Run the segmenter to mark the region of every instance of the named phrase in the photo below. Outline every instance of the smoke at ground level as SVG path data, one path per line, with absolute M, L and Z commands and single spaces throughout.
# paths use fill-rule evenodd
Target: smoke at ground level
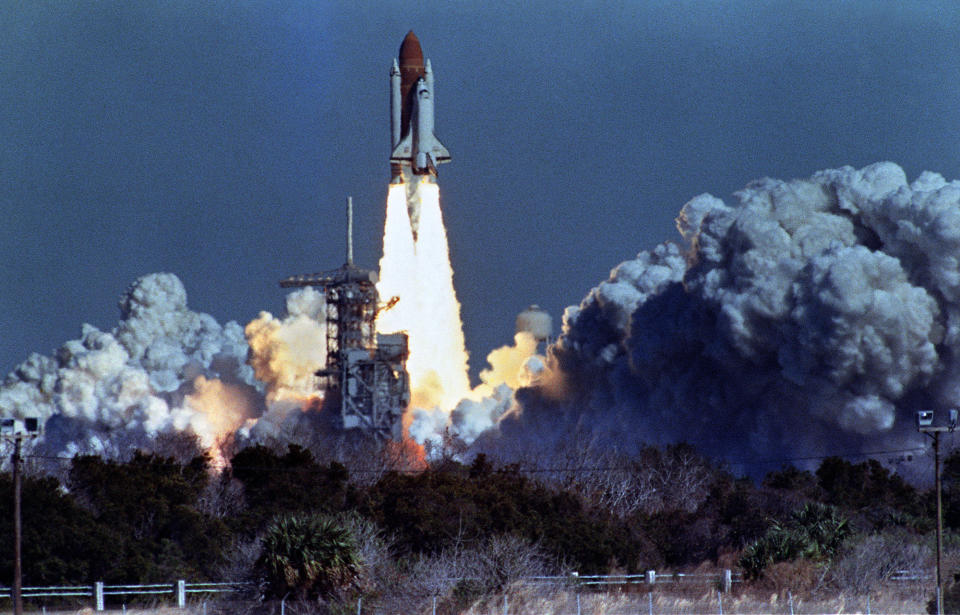
M 610 277 L 564 314 L 563 332 L 548 354 L 552 382 L 519 391 L 517 407 L 499 425 L 500 436 L 483 444 L 516 449 L 562 442 L 571 433 L 585 434 L 588 440 L 630 450 L 644 443 L 690 442 L 710 456 L 749 461 L 902 449 L 924 445 L 913 424 L 916 409 L 946 409 L 960 405 L 960 184 L 928 171 L 909 184 L 902 169 L 893 163 L 878 163 L 859 170 L 848 167 L 824 171 L 800 180 L 758 179 L 736 194 L 730 205 L 706 193 L 689 201 L 678 214 L 679 242 L 662 244 L 612 269 Z
M 785 181 L 766 178 L 751 183 L 729 204 L 705 194 L 684 205 L 678 214 L 679 241 L 661 244 L 619 265 L 578 304 L 567 309 L 561 334 L 543 362 L 520 338 L 494 362 L 482 387 L 441 414 L 426 412 L 414 422 L 416 438 L 459 451 L 548 452 L 572 441 L 630 452 L 648 444 L 688 441 L 710 456 L 747 461 L 898 450 L 923 445 L 912 423 L 916 409 L 943 410 L 960 405 L 960 365 L 956 358 L 960 336 L 960 184 L 926 172 L 910 183 L 897 165 L 882 162 L 859 170 L 847 167 L 820 172 L 807 179 Z M 165 433 L 196 433 L 209 446 L 225 435 L 248 441 L 330 427 L 330 422 L 311 419 L 322 410 L 322 392 L 310 390 L 311 375 L 324 362 L 323 296 L 308 288 L 291 295 L 283 319 L 264 313 L 244 328 L 189 309 L 183 285 L 173 274 L 153 274 L 137 280 L 121 298 L 121 321 L 109 332 L 84 325 L 80 339 L 68 341 L 50 356 L 33 354 L 10 374 L 0 389 L 0 405 L 7 416 L 41 415 L 49 427 L 41 445 L 49 452 L 119 454 Z M 506 367 L 522 374 L 501 374 Z

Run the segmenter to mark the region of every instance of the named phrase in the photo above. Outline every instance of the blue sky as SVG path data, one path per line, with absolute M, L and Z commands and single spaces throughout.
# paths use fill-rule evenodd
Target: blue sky
M 34 351 L 46 354 L 78 334 L 85 321 L 107 330 L 117 322 L 116 298 L 138 275 L 170 270 L 184 280 L 191 308 L 244 324 L 263 310 L 281 312 L 284 294 L 276 282 L 285 275 L 334 268 L 343 262 L 344 197 L 355 197 L 357 262 L 375 267 L 379 257 L 389 166 L 388 70 L 407 29 L 416 31 L 436 74 L 436 132 L 454 158 L 440 169 L 441 195 L 472 366 L 477 369 L 488 351 L 510 340 L 515 314 L 533 302 L 548 308 L 556 320 L 620 261 L 677 236 L 673 220 L 685 201 L 705 191 L 724 198 L 756 177 L 805 177 L 820 169 L 892 159 L 913 178 L 925 169 L 960 178 L 960 56 L 957 52 L 960 10 L 954 2 L 587 2 L 574 5 L 552 2 L 39 2 L 7 0 L 0 14 L 0 366 L 5 373 Z

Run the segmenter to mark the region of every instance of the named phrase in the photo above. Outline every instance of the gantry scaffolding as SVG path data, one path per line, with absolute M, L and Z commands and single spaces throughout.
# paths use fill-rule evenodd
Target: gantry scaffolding
M 348 198 L 347 263 L 336 270 L 288 277 L 279 283 L 282 288 L 313 286 L 322 289 L 326 303 L 326 328 L 327 366 L 316 373 L 319 378 L 318 385 L 325 390 L 324 408 L 339 408 L 339 426 L 345 429 L 358 429 L 382 438 L 400 439 L 402 435 L 401 417 L 409 401 L 409 383 L 405 365 L 408 356 L 407 337 L 405 333 L 377 334 L 375 323 L 378 311 L 392 307 L 393 301 L 381 306 L 376 286 L 378 279 L 377 272 L 354 266 L 352 250 L 352 199 Z

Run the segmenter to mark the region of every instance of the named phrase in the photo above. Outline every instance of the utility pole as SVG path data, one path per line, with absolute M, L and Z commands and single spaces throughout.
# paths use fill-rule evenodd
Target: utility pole
M 14 526 L 14 558 L 12 592 L 14 615 L 23 615 L 21 554 L 22 540 L 21 515 L 21 467 L 22 459 L 21 452 L 22 434 L 14 434 L 14 452 L 11 459 L 13 467 L 13 504 Z
M 0 436 L 5 440 L 12 441 L 14 445 L 14 451 L 11 457 L 12 466 L 13 496 L 14 561 L 11 588 L 14 615 L 23 615 L 22 586 L 22 523 L 21 510 L 22 488 L 22 442 L 24 438 L 34 438 L 40 435 L 39 421 L 36 417 L 22 420 L 10 418 L 3 418 L 0 422 Z
M 937 518 L 936 535 L 936 557 L 937 607 L 938 615 L 942 615 L 943 611 L 942 598 L 942 485 L 940 468 L 939 443 L 939 432 L 933 432 L 932 435 L 934 447 L 935 467 L 936 511 Z
M 957 428 L 960 415 L 957 409 L 950 409 L 949 414 L 949 421 L 947 425 L 934 426 L 934 411 L 927 410 L 917 412 L 916 418 L 918 431 L 927 435 L 933 439 L 935 464 L 936 520 L 936 603 L 938 615 L 943 615 L 942 576 L 942 486 L 940 462 L 940 446 L 939 437 L 942 432 L 952 432 Z

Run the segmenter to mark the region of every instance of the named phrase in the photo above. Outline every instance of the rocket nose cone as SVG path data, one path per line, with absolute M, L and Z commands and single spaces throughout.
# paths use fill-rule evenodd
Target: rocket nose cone
M 418 66 L 423 64 L 423 53 L 418 39 L 412 30 L 407 34 L 402 43 L 399 50 L 399 59 L 401 66 Z

